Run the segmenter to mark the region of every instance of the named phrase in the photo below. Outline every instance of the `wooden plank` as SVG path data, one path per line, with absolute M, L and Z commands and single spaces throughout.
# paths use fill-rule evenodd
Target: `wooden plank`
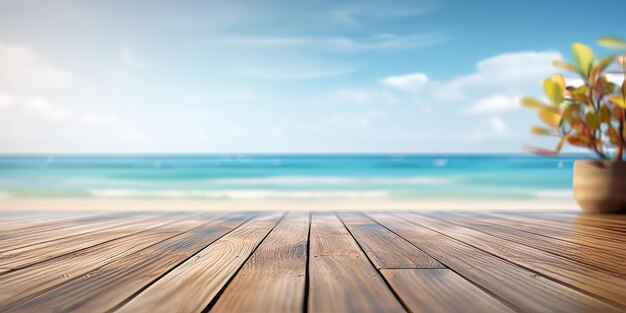
M 93 271 L 87 273 L 38 296 L 23 300 L 20 305 L 12 309 L 18 311 L 43 312 L 103 312 L 112 310 L 170 270 L 219 238 L 251 218 L 252 214 L 235 213 L 220 217 L 205 224 L 119 259 Z
M 474 229 L 500 238 L 564 257 L 603 271 L 619 276 L 626 274 L 626 260 L 622 255 L 616 254 L 606 250 L 595 247 L 557 239 L 523 231 L 522 230 L 503 225 L 502 220 L 486 217 L 481 217 L 475 214 L 456 214 L 454 215 L 434 215 L 432 217 L 462 226 Z
M 404 312 L 403 307 L 390 290 L 383 279 L 369 261 L 355 241 L 335 215 L 315 213 L 312 219 L 310 239 L 309 291 L 308 306 L 308 312 Z
M 619 254 L 626 252 L 626 243 L 615 240 L 615 236 L 601 236 L 597 232 L 585 230 L 578 227 L 569 226 L 547 221 L 539 221 L 516 215 L 488 214 L 494 218 L 501 219 L 503 224 L 512 225 L 526 231 L 551 237 L 580 244 L 603 249 Z
M 123 214 L 106 214 L 100 213 L 98 214 L 94 214 L 74 215 L 56 218 L 50 218 L 34 216 L 29 219 L 28 221 L 6 226 L 0 227 L 0 238 L 3 238 L 0 242 L 0 251 L 4 251 L 7 249 L 4 246 L 8 239 L 19 238 L 25 236 L 39 236 L 43 234 L 49 234 L 49 236 L 42 239 L 44 240 L 48 239 L 57 231 L 65 231 L 69 228 L 76 227 L 80 227 L 92 223 L 97 223 L 108 220 L 118 218 L 122 218 Z M 30 241 L 31 243 L 37 240 L 35 239 Z
M 23 269 L 5 273 L 0 276 L 0 311 L 5 310 L 19 303 L 19 301 L 50 289 L 60 284 L 85 274 L 100 267 L 164 240 L 196 227 L 208 221 L 200 216 L 196 216 L 192 218 L 164 218 L 159 224 L 155 223 L 156 227 L 125 237 L 35 264 Z
M 127 219 L 134 220 L 146 216 L 119 216 L 103 216 L 93 217 L 88 219 L 76 220 L 65 222 L 58 222 L 49 229 L 39 227 L 34 230 L 27 230 L 28 232 L 7 236 L 4 240 L 0 241 L 0 252 L 4 252 L 41 243 L 45 243 L 60 239 L 66 238 L 72 236 L 108 228 L 117 225 L 123 224 Z
M 119 309 L 120 312 L 200 312 L 206 307 L 227 283 L 254 250 L 273 228 L 282 214 L 270 214 L 257 217 L 221 238 L 175 268 L 146 289 Z
M 497 237 L 468 228 L 452 224 L 417 214 L 406 215 L 407 219 L 426 227 L 512 262 L 530 269 L 594 295 L 622 305 L 626 308 L 626 280 L 621 277 L 604 272 L 569 259 Z
M 570 223 L 576 222 L 587 223 L 590 225 L 595 225 L 612 227 L 617 229 L 622 230 L 626 229 L 626 217 L 622 215 L 616 214 L 565 214 L 561 212 L 553 212 L 540 215 L 530 213 L 526 215 L 536 218 L 539 217 L 549 219 L 556 222 Z
M 614 214 L 594 214 L 568 215 L 555 213 L 553 214 L 544 214 L 542 215 L 528 214 L 523 217 L 538 221 L 538 223 L 542 223 L 547 220 L 547 221 L 561 224 L 570 228 L 576 229 L 580 229 L 609 237 L 616 241 L 626 242 L 626 239 L 623 235 L 626 230 L 626 220 L 621 219 Z
M 163 217 L 142 217 L 130 218 L 107 225 L 101 229 L 97 227 L 94 231 L 79 234 L 41 243 L 7 251 L 0 254 L 0 273 L 18 269 L 49 259 L 90 247 L 112 240 L 137 233 L 160 224 Z
M 481 250 L 404 219 L 400 217 L 382 213 L 367 213 L 386 227 L 407 240 L 465 278 L 480 286 L 522 310 L 533 312 L 619 312 L 623 310 L 575 290 Z
M 382 273 L 396 293 L 412 312 L 448 312 L 452 313 L 461 312 L 467 313 L 498 312 L 515 312 L 488 293 L 464 279 L 449 269 L 382 269 Z
M 12 230 L 17 230 L 24 227 L 32 226 L 39 223 L 49 223 L 53 221 L 64 219 L 71 217 L 75 218 L 79 216 L 85 216 L 88 214 L 57 212 L 3 212 L 0 222 L 0 236 L 5 235 L 5 232 Z
M 340 216 L 344 223 L 363 250 L 372 262 L 378 269 L 385 268 L 443 268 L 443 265 L 425 253 L 392 232 L 363 215 L 356 213 L 341 213 Z
M 261 244 L 229 284 L 210 311 L 215 312 L 301 312 L 304 305 L 307 259 L 307 248 L 309 229 L 309 220 L 308 213 L 291 213 L 283 219 Z

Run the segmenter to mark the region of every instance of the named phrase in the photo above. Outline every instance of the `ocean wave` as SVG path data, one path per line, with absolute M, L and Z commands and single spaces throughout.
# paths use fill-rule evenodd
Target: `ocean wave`
M 0 199 L 10 199 L 14 197 L 10 194 L 11 193 L 5 192 L 0 191 Z
M 90 189 L 89 194 L 94 197 L 101 198 L 150 198 L 173 199 L 189 199 L 242 200 L 315 200 L 338 199 L 388 199 L 391 194 L 387 191 L 378 190 L 374 191 L 280 191 L 258 190 L 144 190 L 122 189 Z
M 420 185 L 443 185 L 453 183 L 450 179 L 435 177 L 403 177 L 397 178 L 393 177 L 371 178 L 359 178 L 332 176 L 315 177 L 303 176 L 283 176 L 281 177 L 249 178 L 225 178 L 205 180 L 204 182 L 209 184 L 224 185 L 337 185 L 360 184 L 383 185 L 401 185 L 405 184 Z

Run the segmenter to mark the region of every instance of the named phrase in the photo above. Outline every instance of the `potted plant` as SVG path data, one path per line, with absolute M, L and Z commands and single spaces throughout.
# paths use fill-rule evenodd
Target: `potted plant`
M 554 151 L 538 148 L 528 148 L 533 152 L 543 155 L 554 155 L 559 153 L 565 144 L 589 149 L 596 155 L 596 159 L 576 160 L 574 164 L 573 186 L 574 196 L 581 209 L 587 213 L 626 213 L 626 164 L 624 160 L 626 145 L 626 53 L 594 59 L 592 48 L 580 43 L 573 43 L 572 48 L 573 64 L 555 60 L 554 65 L 578 75 L 580 79 L 566 79 L 560 73 L 543 80 L 543 89 L 548 103 L 532 98 L 522 98 L 521 102 L 524 106 L 536 109 L 540 119 L 547 127 L 532 127 L 531 132 L 538 135 L 557 136 L 559 140 Z M 626 50 L 626 41 L 616 37 L 603 37 L 598 40 L 599 45 Z M 610 81 L 606 74 L 622 77 L 621 82 Z

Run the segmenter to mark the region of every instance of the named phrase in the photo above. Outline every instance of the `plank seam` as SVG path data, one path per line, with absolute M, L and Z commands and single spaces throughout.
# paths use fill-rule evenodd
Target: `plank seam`
M 251 252 L 231 276 L 220 290 L 216 294 L 213 298 L 201 312 L 204 313 L 209 312 L 211 309 L 217 302 L 221 296 L 243 267 L 249 260 L 254 254 L 258 248 L 262 245 L 265 240 L 280 223 L 284 220 L 288 213 L 284 213 L 280 218 L 255 247 Z
M 119 259 L 114 259 L 82 275 L 77 276 L 45 289 L 24 298 L 21 298 L 7 305 L 8 309 L 12 308 L 17 307 L 42 295 L 53 290 L 62 285 L 80 278 L 87 274 L 91 272 L 99 269 L 109 264 L 114 262 Z M 129 236 L 139 233 L 157 228 L 163 227 L 167 225 L 179 222 L 183 219 L 182 218 L 176 220 L 153 227 L 128 235 Z M 178 236 L 190 230 L 187 230 L 171 236 L 166 238 L 147 247 L 146 248 L 157 244 L 161 242 Z M 58 256 L 46 260 L 29 265 L 29 266 L 50 260 L 54 259 L 62 256 Z M 91 248 L 91 247 L 78 250 L 63 255 L 65 255 Z M 121 239 L 128 236 L 125 236 L 110 240 L 111 241 Z M 14 271 L 12 270 L 1 274 L 8 273 Z M 91 246 L 94 247 L 101 244 Z M 14 269 L 19 270 L 24 268 Z M 101 243 L 103 244 L 107 242 Z M 140 251 L 144 249 L 138 250 Z
M 567 288 L 571 289 L 586 295 L 597 300 L 621 309 L 626 309 L 622 304 L 616 303 L 611 300 L 604 298 L 600 296 L 578 288 L 567 283 L 547 275 L 539 272 L 530 268 L 494 254 L 488 251 L 482 249 L 471 244 L 458 239 L 440 232 L 432 228 L 428 227 L 424 225 L 410 220 L 400 216 L 399 217 L 415 225 L 425 228 L 429 229 L 442 235 L 484 252 L 511 264 L 526 270 L 534 274 L 556 283 Z M 412 214 L 420 215 L 416 213 Z
M 427 253 L 430 256 L 442 264 L 448 269 L 455 273 L 467 281 L 471 284 L 475 286 L 489 295 L 511 309 L 516 312 L 524 312 L 522 309 L 516 306 L 512 303 L 494 293 L 490 290 L 475 282 L 446 264 L 445 262 L 434 257 Z M 419 249 L 419 247 L 403 237 L 399 234 L 379 222 L 374 218 L 365 213 L 362 213 L 367 217 L 379 225 L 387 229 L 391 232 L 395 234 L 410 244 L 414 246 Z
M 558 253 L 557 252 L 549 251 L 544 248 L 533 246 L 530 245 L 521 241 L 514 241 L 505 237 L 506 236 L 490 233 L 485 230 L 481 229 L 481 226 L 475 225 L 470 223 L 466 224 L 460 222 L 450 221 L 445 221 L 440 218 L 434 217 L 430 217 L 437 220 L 440 222 L 452 224 L 457 226 L 466 228 L 471 229 L 475 231 L 483 233 L 487 235 L 518 244 L 529 248 L 539 250 L 545 253 L 551 254 L 558 257 L 562 258 L 567 259 L 580 265 L 593 268 L 599 271 L 601 271 L 613 276 L 617 273 L 609 271 L 605 268 L 599 266 L 591 262 L 587 263 L 575 259 L 569 256 Z M 488 224 L 484 227 L 500 227 L 506 230 L 508 229 L 516 231 L 521 231 L 521 230 L 505 225 L 496 225 L 492 223 L 486 222 L 480 222 Z M 589 247 L 587 246 L 572 242 L 566 242 L 569 244 L 574 245 L 578 245 L 582 247 Z
M 154 226 L 141 230 L 118 237 L 96 244 L 92 246 L 86 247 L 59 255 L 55 256 L 19 267 L 13 268 L 4 272 L 0 273 L 0 277 L 7 274 L 20 270 L 27 269 L 27 268 L 35 265 L 62 257 L 85 250 L 109 243 L 113 241 L 118 240 L 141 233 L 150 230 L 168 225 L 174 223 L 178 222 L 182 220 L 181 218 L 162 224 L 158 224 Z M 159 219 L 156 216 L 155 219 Z
M 308 313 L 309 299 L 310 277 L 310 250 L 311 240 L 312 216 L 312 212 L 308 212 L 308 232 L 307 239 L 306 256 L 305 279 L 305 284 L 303 301 L 303 305 L 302 312 L 304 313 Z
M 385 277 L 375 265 L 356 238 L 354 236 L 341 217 L 336 210 L 334 213 L 339 220 L 357 245 L 360 251 L 364 254 L 370 265 L 371 265 L 390 291 L 398 301 L 402 307 L 406 312 L 412 312 L 407 305 L 400 297 L 392 287 Z
M 113 312 L 117 310 L 127 303 L 140 294 L 163 277 L 169 273 L 188 260 L 194 257 L 195 255 L 226 235 L 237 229 L 258 215 L 253 215 L 245 220 L 240 223 L 240 224 L 233 228 L 198 250 L 187 258 L 183 260 L 163 273 L 128 297 L 108 310 L 107 312 Z M 214 223 L 217 221 L 215 220 L 199 226 L 198 227 L 206 226 L 206 224 Z M 182 233 L 178 235 L 182 235 Z M 150 247 L 146 247 L 146 249 Z

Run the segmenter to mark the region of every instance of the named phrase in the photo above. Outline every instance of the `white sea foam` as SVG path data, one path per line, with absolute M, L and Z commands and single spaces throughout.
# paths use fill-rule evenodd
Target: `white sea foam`
M 9 199 L 14 197 L 9 193 L 7 192 L 1 192 L 0 190 L 0 199 Z
M 536 191 L 534 192 L 534 196 L 540 199 L 555 200 L 563 200 L 568 199 L 568 200 L 573 198 L 573 195 L 572 190 L 539 190 L 541 191 Z
M 152 198 L 173 199 L 196 198 L 204 199 L 247 200 L 276 200 L 280 199 L 293 200 L 308 200 L 343 199 L 388 199 L 390 195 L 388 191 L 280 191 L 258 190 L 143 190 L 121 189 L 92 189 L 88 191 L 93 197 L 104 198 Z
M 250 178 L 225 178 L 205 180 L 202 182 L 217 185 L 336 185 L 359 184 L 386 185 L 401 185 L 405 184 L 420 185 L 442 185 L 452 183 L 450 179 L 435 177 L 420 176 L 416 177 L 404 177 L 362 178 L 340 177 L 327 176 L 319 177 L 295 176 L 284 176 L 280 177 Z

